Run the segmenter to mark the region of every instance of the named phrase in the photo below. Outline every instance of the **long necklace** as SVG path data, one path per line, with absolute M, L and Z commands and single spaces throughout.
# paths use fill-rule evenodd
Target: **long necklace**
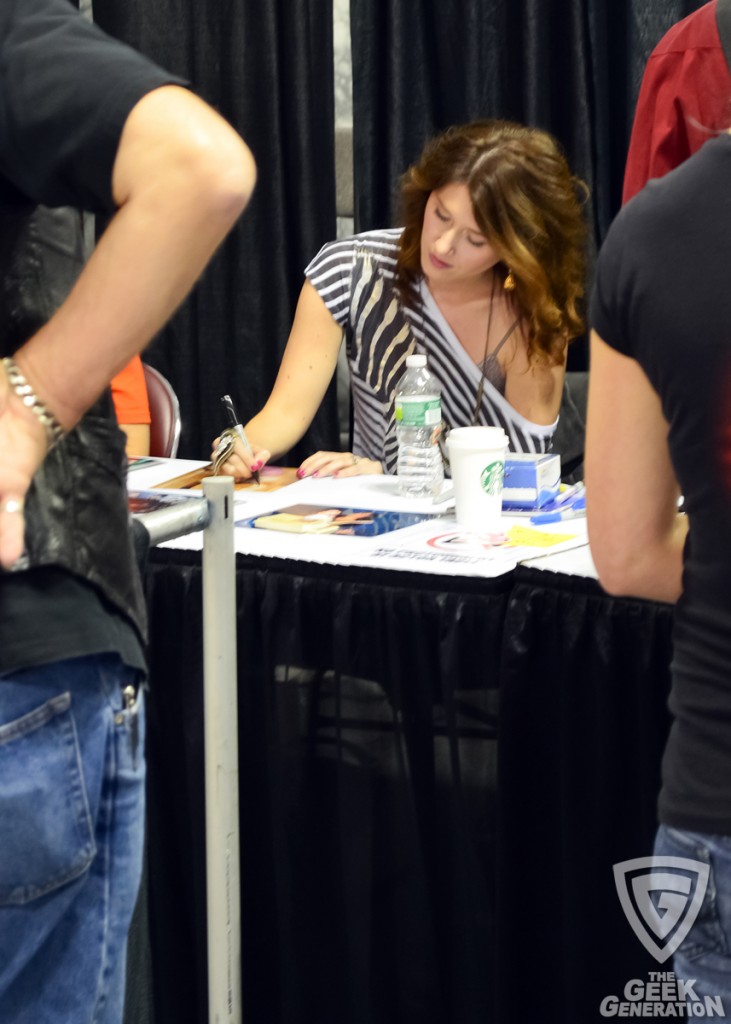
M 480 367 L 480 377 L 476 395 L 475 405 L 471 421 L 472 426 L 476 426 L 481 407 L 484 389 L 485 373 L 489 347 L 489 342 L 495 294 L 495 280 L 496 276 L 493 268 L 490 299 L 485 340 L 485 346 L 483 358 Z
M 485 345 L 485 350 L 480 367 L 481 374 L 476 394 L 476 400 L 471 425 L 476 425 L 478 420 L 482 404 L 484 385 L 487 373 L 487 364 L 490 356 L 496 356 L 517 328 L 520 322 L 520 316 L 516 317 L 496 345 L 492 352 L 489 351 L 489 344 L 491 323 L 495 289 L 495 276 L 493 276 L 490 306 L 488 317 Z
M 476 390 L 474 411 L 471 418 L 470 425 L 475 426 L 478 422 L 482 405 L 487 363 L 490 353 L 489 348 L 496 284 L 496 275 L 493 271 L 486 331 L 483 357 L 480 363 L 480 379 Z M 425 313 L 422 287 L 428 287 L 423 280 L 418 290 L 417 304 L 422 337 L 426 342 Z M 500 340 L 495 349 L 495 354 L 514 332 L 520 321 L 520 317 L 517 317 Z M 451 426 L 443 419 L 443 427 L 442 436 L 445 441 Z M 445 456 L 445 461 L 448 466 L 448 461 Z

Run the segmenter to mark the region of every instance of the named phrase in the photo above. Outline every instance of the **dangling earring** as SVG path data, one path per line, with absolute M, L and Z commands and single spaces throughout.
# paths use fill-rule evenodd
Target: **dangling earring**
M 513 273 L 511 269 L 509 269 L 504 281 L 503 289 L 507 291 L 511 291 L 516 288 L 516 284 L 515 279 Z

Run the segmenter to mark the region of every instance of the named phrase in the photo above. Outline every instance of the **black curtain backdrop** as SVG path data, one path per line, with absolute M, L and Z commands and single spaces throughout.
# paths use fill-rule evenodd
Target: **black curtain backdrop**
M 207 458 L 210 441 L 222 425 L 218 398 L 230 391 L 246 419 L 258 410 L 270 392 L 289 330 L 305 264 L 323 242 L 335 236 L 335 195 L 332 76 L 332 0 L 154 0 L 94 0 L 94 17 L 101 26 L 184 77 L 242 133 L 254 151 L 260 170 L 257 192 L 246 214 L 190 299 L 148 351 L 146 358 L 170 378 L 180 397 L 184 420 L 180 456 Z M 703 4 L 703 0 L 453 0 L 448 5 L 431 0 L 351 0 L 356 231 L 396 223 L 398 179 L 428 137 L 450 124 L 481 116 L 507 117 L 544 127 L 560 138 L 573 169 L 590 186 L 590 283 L 594 254 L 620 204 L 622 176 L 637 91 L 648 54 L 670 25 Z M 285 461 L 293 465 L 318 447 L 338 447 L 337 410 L 333 385 L 311 430 Z M 586 345 L 571 346 L 570 369 L 586 367 Z
M 705 0 L 453 0 L 448 4 L 433 0 L 351 0 L 356 231 L 392 225 L 398 220 L 398 179 L 429 137 L 450 125 L 481 117 L 505 117 L 552 131 L 562 144 L 572 168 L 591 188 L 586 217 L 590 226 L 589 278 L 596 250 L 620 205 L 624 163 L 640 80 L 649 53 L 672 23 L 701 6 Z M 572 347 L 569 368 L 586 368 L 586 345 L 581 341 Z
M 226 117 L 250 144 L 259 168 L 258 184 L 251 204 L 187 302 L 143 357 L 169 377 L 179 396 L 183 418 L 180 457 L 208 458 L 210 442 L 225 424 L 220 409 L 220 395 L 230 392 L 244 420 L 260 409 L 273 384 L 290 327 L 306 263 L 336 231 L 335 205 L 332 0 L 139 0 L 94 0 L 94 20 L 112 35 L 134 46 L 168 69 L 190 81 L 194 90 Z M 317 448 L 336 448 L 338 435 L 334 384 L 313 426 L 291 457 L 295 464 Z

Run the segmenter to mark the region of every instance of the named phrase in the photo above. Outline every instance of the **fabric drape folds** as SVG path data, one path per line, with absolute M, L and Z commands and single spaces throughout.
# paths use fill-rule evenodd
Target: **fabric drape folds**
M 355 214 L 357 231 L 398 223 L 398 179 L 429 137 L 451 124 L 486 117 L 510 118 L 551 131 L 561 143 L 573 170 L 590 188 L 588 208 L 590 282 L 595 253 L 620 205 L 623 171 L 639 83 L 649 53 L 670 25 L 701 5 L 703 0 L 522 0 L 456 0 L 448 5 L 433 0 L 351 0 L 355 178 Z M 580 343 L 570 349 L 570 369 L 586 369 L 586 347 Z
M 657 967 L 630 928 L 614 887 L 613 864 L 652 853 L 661 755 L 667 733 L 672 607 L 606 596 L 595 581 L 523 568 L 494 580 L 420 576 L 237 556 L 237 607 L 244 1018 L 252 1024 L 509 1024 L 548 1019 L 577 1024 L 599 1019 L 599 1002 Z M 152 641 L 148 734 L 149 784 L 149 900 L 155 1024 L 194 1024 L 205 1019 L 205 944 L 201 592 L 200 557 L 194 552 L 153 550 L 146 579 Z
M 232 394 L 244 419 L 254 414 L 269 394 L 287 338 L 305 264 L 336 231 L 332 63 L 332 0 L 202 0 L 194 4 L 181 0 L 93 0 L 94 17 L 101 26 L 186 78 L 234 124 L 252 146 L 261 172 L 253 203 L 192 296 L 148 351 L 147 358 L 169 378 L 178 392 L 184 417 L 180 457 L 204 458 L 222 425 L 218 399 L 224 391 Z M 356 230 L 392 225 L 397 220 L 397 180 L 430 135 L 452 123 L 488 116 L 515 118 L 551 130 L 563 144 L 573 170 L 589 184 L 590 261 L 620 203 L 623 167 L 639 81 L 648 53 L 671 24 L 701 5 L 703 0 L 522 0 L 456 0 L 448 5 L 430 0 L 351 0 Z M 292 465 L 318 448 L 338 448 L 337 408 L 334 384 L 311 430 L 287 461 Z M 579 343 L 570 352 L 570 368 L 585 369 L 585 347 Z
M 652 855 L 661 759 L 670 723 L 666 702 L 670 687 L 672 606 L 630 599 L 608 598 L 594 581 L 518 567 L 506 615 L 501 681 L 501 708 L 498 768 L 498 1011 L 499 1024 L 520 1024 L 549 1017 L 570 1024 L 599 1020 L 601 999 L 622 993 L 629 978 L 644 978 L 659 966 L 639 942 L 624 915 L 615 886 L 613 864 Z
M 548 130 L 562 142 L 573 171 L 588 183 L 594 196 L 590 220 L 600 242 L 621 199 L 621 180 L 639 83 L 648 54 L 671 24 L 702 5 L 703 0 L 558 0 L 458 0 L 448 5 L 429 0 L 394 0 L 386 5 L 376 0 L 351 0 L 353 79 L 356 227 L 361 230 L 392 225 L 397 215 L 396 181 L 430 136 L 449 125 L 480 117 L 510 118 Z
M 494 994 L 494 791 L 498 661 L 509 580 L 438 580 L 417 589 L 410 575 L 288 563 L 237 557 L 238 671 L 244 1019 L 254 1024 L 455 1024 L 483 1021 Z M 153 550 L 147 578 L 152 640 L 148 726 L 150 911 L 157 1024 L 196 1024 L 205 1018 L 205 950 L 201 589 L 200 557 L 194 553 Z
M 191 296 L 144 356 L 168 377 L 179 396 L 183 425 L 179 457 L 208 458 L 211 441 L 226 424 L 220 409 L 220 395 L 230 392 L 244 421 L 259 409 L 271 390 L 289 331 L 306 263 L 336 231 L 335 203 L 332 0 L 200 0 L 194 4 L 184 0 L 94 0 L 93 15 L 99 26 L 190 81 L 193 89 L 222 113 L 249 143 L 259 166 L 258 186 L 247 210 Z M 336 448 L 338 435 L 334 384 L 317 418 L 295 454 L 293 465 L 318 448 Z
M 386 5 L 374 0 L 360 0 L 350 5 L 354 60 L 353 71 L 356 220 L 359 229 L 391 225 L 397 214 L 394 186 L 399 176 L 417 156 L 425 140 L 446 126 L 479 117 L 504 117 L 552 129 L 570 151 L 582 157 L 574 170 L 589 177 L 590 110 L 586 80 L 589 73 L 587 47 L 583 45 L 584 3 L 553 4 L 510 0 L 460 0 L 450 5 L 418 0 L 397 0 Z

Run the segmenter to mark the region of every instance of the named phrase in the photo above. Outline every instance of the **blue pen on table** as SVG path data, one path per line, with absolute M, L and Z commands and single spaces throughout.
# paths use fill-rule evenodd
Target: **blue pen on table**
M 556 511 L 564 508 L 569 505 L 574 506 L 579 498 L 585 493 L 585 486 L 583 481 L 580 481 L 570 486 L 563 485 L 556 497 L 544 505 L 538 512 L 543 513 Z
M 576 495 L 574 500 L 570 504 L 552 511 L 540 512 L 530 517 L 530 523 L 534 525 L 543 525 L 551 523 L 563 521 L 586 516 L 586 498 L 584 492 Z
M 237 415 L 230 395 L 226 394 L 222 396 L 221 401 L 224 406 L 231 427 L 238 435 L 244 446 L 246 453 L 253 458 L 253 452 L 242 425 Z M 259 471 L 252 471 L 252 477 L 258 485 L 260 482 Z

